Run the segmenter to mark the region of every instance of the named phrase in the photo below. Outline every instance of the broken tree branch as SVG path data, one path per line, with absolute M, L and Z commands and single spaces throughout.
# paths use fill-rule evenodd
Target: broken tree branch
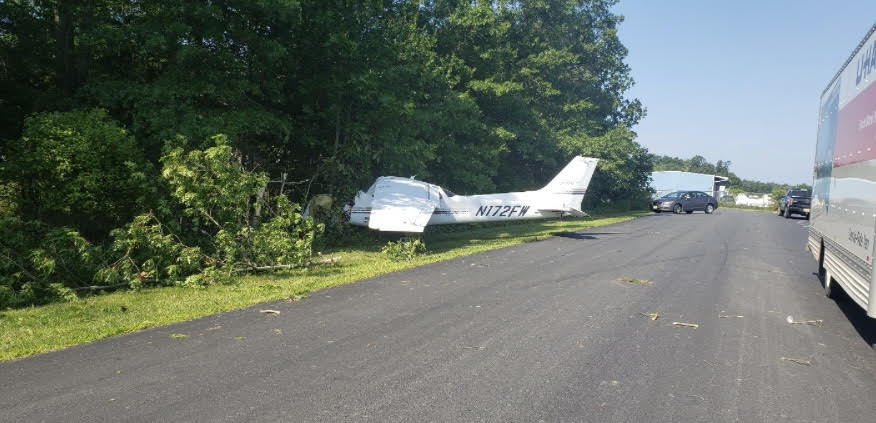
M 111 285 L 99 286 L 88 286 L 73 288 L 73 291 L 86 291 L 84 290 L 92 291 L 110 289 L 129 286 L 129 282 L 120 283 Z

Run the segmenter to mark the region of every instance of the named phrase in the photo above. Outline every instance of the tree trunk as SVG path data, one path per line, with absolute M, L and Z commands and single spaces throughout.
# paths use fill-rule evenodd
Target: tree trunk
M 64 96 L 68 96 L 72 95 L 75 84 L 74 45 L 73 4 L 71 0 L 59 0 L 55 10 L 54 18 L 56 27 L 55 35 L 56 49 L 56 81 L 57 87 Z

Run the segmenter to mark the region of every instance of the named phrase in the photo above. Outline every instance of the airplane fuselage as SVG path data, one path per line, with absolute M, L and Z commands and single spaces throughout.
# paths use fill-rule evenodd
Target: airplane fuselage
M 549 217 L 558 217 L 561 212 L 542 212 L 533 206 L 540 203 L 539 199 L 540 194 L 536 191 L 490 194 L 467 196 L 456 196 L 442 199 L 429 221 L 430 225 L 495 221 L 514 219 L 541 219 Z
M 598 160 L 578 156 L 573 159 L 559 174 L 542 189 L 530 191 L 472 195 L 455 195 L 436 185 L 414 179 L 389 176 L 379 177 L 368 190 L 357 194 L 350 210 L 350 223 L 354 225 L 367 226 L 372 229 L 391 232 L 422 232 L 426 226 L 433 225 L 527 219 L 543 219 L 567 215 L 586 216 L 580 209 L 582 200 Z
M 476 195 L 466 196 L 461 195 L 447 196 L 440 187 L 425 183 L 436 189 L 439 196 L 437 205 L 428 221 L 427 225 L 434 225 L 526 219 L 539 219 L 559 217 L 563 214 L 559 211 L 539 210 L 536 205 L 543 204 L 550 199 L 544 192 L 532 191 Z M 350 223 L 358 226 L 368 226 L 369 216 L 371 212 L 370 199 L 357 197 L 357 201 L 351 210 L 351 216 Z

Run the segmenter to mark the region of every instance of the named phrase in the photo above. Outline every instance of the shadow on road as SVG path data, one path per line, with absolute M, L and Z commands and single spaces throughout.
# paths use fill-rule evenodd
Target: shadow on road
M 566 238 L 584 240 L 582 239 L 592 240 L 599 239 L 593 235 L 595 234 L 582 233 L 572 232 L 566 232 L 555 234 L 554 236 Z
M 585 233 L 581 232 L 563 232 L 554 234 L 554 236 L 573 239 L 584 239 L 588 240 L 599 239 L 596 235 L 622 235 L 629 234 L 626 232 L 589 232 Z
M 793 215 L 789 218 L 786 219 L 793 220 L 804 220 L 802 221 L 810 220 L 804 216 L 801 216 Z
M 835 301 L 840 309 L 846 316 L 859 334 L 871 347 L 876 348 L 876 320 L 867 316 L 865 311 L 843 292 L 842 292 Z
M 847 293 L 837 285 L 837 295 L 834 301 L 840 309 L 845 315 L 864 341 L 873 348 L 876 348 L 876 320 L 867 316 L 864 309 L 856 304 L 853 299 L 849 297 Z M 818 276 L 823 286 L 824 280 L 823 276 Z

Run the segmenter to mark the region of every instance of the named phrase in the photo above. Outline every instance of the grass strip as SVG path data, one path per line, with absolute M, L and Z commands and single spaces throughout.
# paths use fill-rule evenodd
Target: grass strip
M 0 312 L 0 362 L 157 326 L 193 319 L 269 301 L 290 298 L 297 299 L 309 292 L 409 268 L 539 239 L 545 239 L 555 234 L 623 222 L 648 213 L 644 212 L 602 213 L 590 219 L 565 219 L 493 226 L 485 225 L 472 225 L 457 231 L 426 233 L 424 239 L 430 252 L 407 262 L 393 261 L 380 252 L 381 243 L 338 249 L 324 254 L 343 257 L 338 263 L 276 273 L 240 277 L 235 283 L 204 288 L 165 287 L 96 295 L 68 302 L 17 309 L 8 309 Z

